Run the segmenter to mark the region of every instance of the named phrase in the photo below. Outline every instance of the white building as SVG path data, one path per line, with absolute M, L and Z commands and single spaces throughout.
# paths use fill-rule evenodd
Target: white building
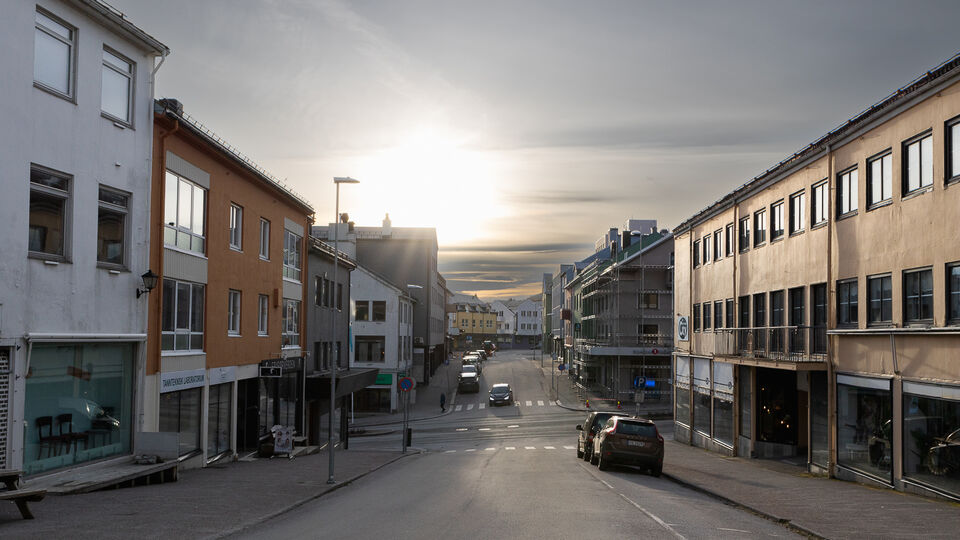
M 352 338 L 354 343 L 350 353 L 350 367 L 375 368 L 379 370 L 376 383 L 354 394 L 354 406 L 356 411 L 377 412 L 392 412 L 398 409 L 397 381 L 398 375 L 411 373 L 414 340 L 413 325 L 413 308 L 415 301 L 405 290 L 391 283 L 385 278 L 362 266 L 358 266 L 352 273 L 350 294 Z
M 29 476 L 131 453 L 135 434 L 141 430 L 147 300 L 138 293 L 146 270 L 151 173 L 154 79 L 157 57 L 168 55 L 167 47 L 126 20 L 115 10 L 95 0 L 39 0 L 35 2 L 4 2 L 0 19 L 0 97 L 0 186 L 0 211 L 8 230 L 0 238 L 0 363 L 0 468 L 23 469 Z M 57 444 L 54 434 L 71 433 L 74 445 Z
M 490 309 L 497 314 L 497 341 L 499 347 L 505 344 L 509 346 L 513 344 L 516 331 L 516 317 L 514 311 L 501 300 L 494 300 L 490 305 Z
M 516 315 L 516 343 L 519 345 L 525 345 L 532 346 L 540 342 L 542 326 L 542 303 L 529 299 L 525 299 L 514 308 Z

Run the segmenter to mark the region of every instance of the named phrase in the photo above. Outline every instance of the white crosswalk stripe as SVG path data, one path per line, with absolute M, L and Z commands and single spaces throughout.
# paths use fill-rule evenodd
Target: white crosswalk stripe
M 468 411 L 473 409 L 474 405 L 475 404 L 468 404 L 466 408 Z
M 463 406 L 461 405 L 456 405 L 455 410 L 455 412 L 458 412 L 462 410 Z
M 475 449 L 466 449 L 468 450 L 464 450 L 467 452 L 475 452 Z
M 485 404 L 481 404 L 483 403 L 479 404 L 478 409 L 483 409 L 485 408 Z
M 525 403 L 525 405 L 529 407 L 530 406 L 532 406 L 532 401 L 528 400 Z
M 506 449 L 504 450 L 515 450 L 515 447 L 509 446 L 504 448 Z
M 484 451 L 494 451 L 497 449 L 493 447 L 489 447 L 484 449 L 486 450 Z
M 537 403 L 538 406 L 544 406 L 544 402 L 542 400 L 538 400 Z
M 446 451 L 444 452 L 446 453 L 456 453 L 456 450 L 448 450 Z
M 576 447 L 572 446 L 565 445 L 563 448 L 567 450 L 575 450 L 575 448 Z
M 556 448 L 553 446 L 544 446 L 544 449 L 550 450 L 554 450 Z
M 525 446 L 525 449 L 528 450 L 534 450 L 537 448 L 533 446 Z

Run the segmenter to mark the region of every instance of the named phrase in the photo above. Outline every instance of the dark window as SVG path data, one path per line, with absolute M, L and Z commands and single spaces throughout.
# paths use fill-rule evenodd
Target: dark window
M 867 164 L 867 195 L 868 207 L 890 200 L 892 196 L 892 153 L 889 152 L 884 155 L 870 159 Z
M 712 235 L 708 234 L 702 238 L 702 246 L 703 250 L 702 257 L 702 263 L 705 264 L 711 261 L 711 236 Z
M 355 307 L 355 321 L 365 321 L 369 320 L 369 301 L 357 301 Z
M 342 284 L 337 283 L 336 287 L 337 291 L 337 310 L 342 310 L 343 306 L 343 289 Z
M 780 327 L 784 326 L 784 319 L 785 305 L 784 290 L 770 292 L 770 327 Z M 770 331 L 772 341 L 771 344 L 771 349 L 778 352 L 783 350 L 784 336 L 784 332 L 782 328 L 775 328 Z
M 933 321 L 933 281 L 931 268 L 912 271 L 904 272 L 903 282 L 904 286 L 904 323 L 910 323 L 928 321 Z
M 719 301 L 715 301 L 713 305 L 714 315 L 714 328 L 717 329 L 724 327 L 723 322 L 723 302 Z M 726 326 L 730 326 L 730 321 L 728 321 Z
M 732 256 L 734 252 L 734 228 L 733 224 L 728 224 L 725 229 L 725 239 L 724 237 L 725 253 L 727 257 Z
M 706 331 L 711 328 L 711 302 L 706 302 L 702 305 L 703 311 L 703 330 Z
M 713 257 L 715 261 L 721 259 L 723 255 L 722 244 L 722 231 L 720 230 L 714 231 L 713 240 L 714 255 Z
M 932 169 L 933 163 L 933 156 L 932 135 L 928 133 L 917 136 L 904 142 L 902 148 L 902 194 L 907 194 L 932 185 L 933 175 Z
M 798 287 L 789 290 L 789 326 L 804 326 L 805 324 L 804 287 Z
M 366 363 L 383 363 L 385 360 L 385 354 L 384 350 L 385 336 L 356 336 L 355 340 L 356 350 L 356 361 Z M 337 351 L 337 365 L 340 366 L 339 357 L 339 351 Z
M 892 321 L 892 282 L 890 274 L 885 276 L 867 277 L 868 293 L 868 324 L 889 323 Z
M 803 191 L 790 196 L 790 233 L 794 234 L 804 230 L 805 226 L 805 213 L 806 209 L 805 194 Z
M 827 302 L 827 287 L 825 283 L 811 286 L 812 320 L 811 319 L 812 330 L 812 353 L 825 354 L 826 350 Z
M 858 322 L 858 300 L 857 279 L 844 280 L 837 283 L 837 324 L 843 326 L 856 326 Z
M 770 237 L 771 241 L 781 239 L 784 233 L 784 205 L 782 201 L 771 205 L 771 228 Z
M 739 297 L 739 305 L 740 309 L 739 318 L 739 326 L 742 328 L 747 328 L 751 327 L 750 316 L 750 296 Z
M 696 333 L 700 331 L 700 304 L 693 304 L 693 329 Z
M 103 264 L 123 266 L 125 258 L 125 233 L 126 227 L 125 222 L 128 209 L 129 195 L 100 186 L 99 193 L 97 255 L 98 262 Z
M 753 326 L 759 329 L 754 331 L 754 348 L 758 350 L 766 348 L 766 334 L 764 330 L 758 330 L 767 326 L 766 319 L 766 297 L 765 293 L 753 294 L 753 313 L 754 315 Z
M 315 289 L 315 305 L 320 306 L 322 305 L 323 290 L 325 286 L 325 280 L 319 276 L 315 276 L 315 281 L 314 285 Z
M 700 266 L 700 241 L 696 240 L 693 244 L 693 264 L 694 268 Z
M 764 209 L 754 213 L 754 247 L 763 244 L 766 240 L 766 212 Z
M 948 265 L 946 272 L 947 296 L 947 318 L 952 321 L 956 321 L 960 320 L 960 262 Z
M 750 217 L 746 217 L 741 219 L 739 223 L 739 234 L 738 238 L 739 248 L 741 252 L 748 250 L 750 247 Z
M 725 319 L 726 323 L 726 327 L 731 328 L 735 327 L 734 312 L 734 303 L 733 299 L 726 299 L 726 317 Z
M 386 321 L 386 301 L 373 301 L 372 314 L 372 321 Z
M 858 172 L 856 168 L 852 168 L 837 175 L 837 216 L 843 216 L 857 211 L 858 206 Z
M 829 187 L 826 181 L 818 183 L 812 187 L 811 216 L 811 226 L 814 227 L 827 221 L 828 217 L 828 210 L 829 204 L 828 193 Z

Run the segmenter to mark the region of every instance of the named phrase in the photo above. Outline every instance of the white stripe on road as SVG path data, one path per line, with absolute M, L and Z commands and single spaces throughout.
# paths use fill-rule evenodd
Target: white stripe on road
M 544 449 L 550 450 L 554 450 L 556 448 L 552 446 L 544 446 Z
M 456 431 L 459 432 L 468 431 L 468 428 L 456 428 Z
M 445 453 L 454 453 L 457 451 L 455 450 L 447 450 L 449 451 L 445 451 Z
M 525 446 L 524 448 L 527 450 L 534 450 L 537 448 L 533 446 Z
M 565 444 L 564 449 L 569 450 L 573 450 L 576 448 L 573 446 L 566 446 Z
M 485 408 L 485 404 L 481 404 L 483 403 L 479 404 L 478 409 L 483 409 Z
M 658 517 L 651 513 L 629 498 L 622 494 L 619 495 L 639 510 L 652 519 L 679 539 L 686 540 L 685 537 L 680 534 L 669 525 L 663 521 Z
M 537 403 L 538 406 L 544 406 L 544 402 L 542 400 L 538 400 Z
M 515 447 L 509 446 L 510 447 L 505 447 L 505 450 L 515 450 Z
M 468 411 L 473 409 L 474 405 L 475 404 L 468 404 L 466 408 Z
M 492 429 L 490 428 L 478 428 L 478 431 L 489 431 Z
M 520 426 L 518 425 L 509 425 L 506 427 L 511 428 L 517 428 Z
M 529 407 L 530 406 L 532 406 L 532 401 L 527 400 L 525 403 L 525 405 Z
M 463 406 L 461 405 L 456 405 L 455 410 L 457 412 L 461 411 Z
M 475 449 L 468 449 L 466 450 L 464 451 L 466 452 L 475 452 Z
M 492 451 L 497 450 L 493 447 L 489 447 L 484 450 L 488 451 Z

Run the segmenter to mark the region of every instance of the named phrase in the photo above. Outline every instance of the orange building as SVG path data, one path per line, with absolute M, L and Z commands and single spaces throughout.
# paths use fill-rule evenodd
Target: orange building
M 160 100 L 155 104 L 150 237 L 150 268 L 161 277 L 155 293 L 150 295 L 148 345 L 145 375 L 145 432 L 177 433 L 178 453 L 185 466 L 202 466 L 245 449 L 255 449 L 272 426 L 281 424 L 303 432 L 303 353 L 306 290 L 302 277 L 307 275 L 306 239 L 314 213 L 310 205 L 188 115 L 177 100 Z M 173 435 L 156 439 L 173 441 Z

